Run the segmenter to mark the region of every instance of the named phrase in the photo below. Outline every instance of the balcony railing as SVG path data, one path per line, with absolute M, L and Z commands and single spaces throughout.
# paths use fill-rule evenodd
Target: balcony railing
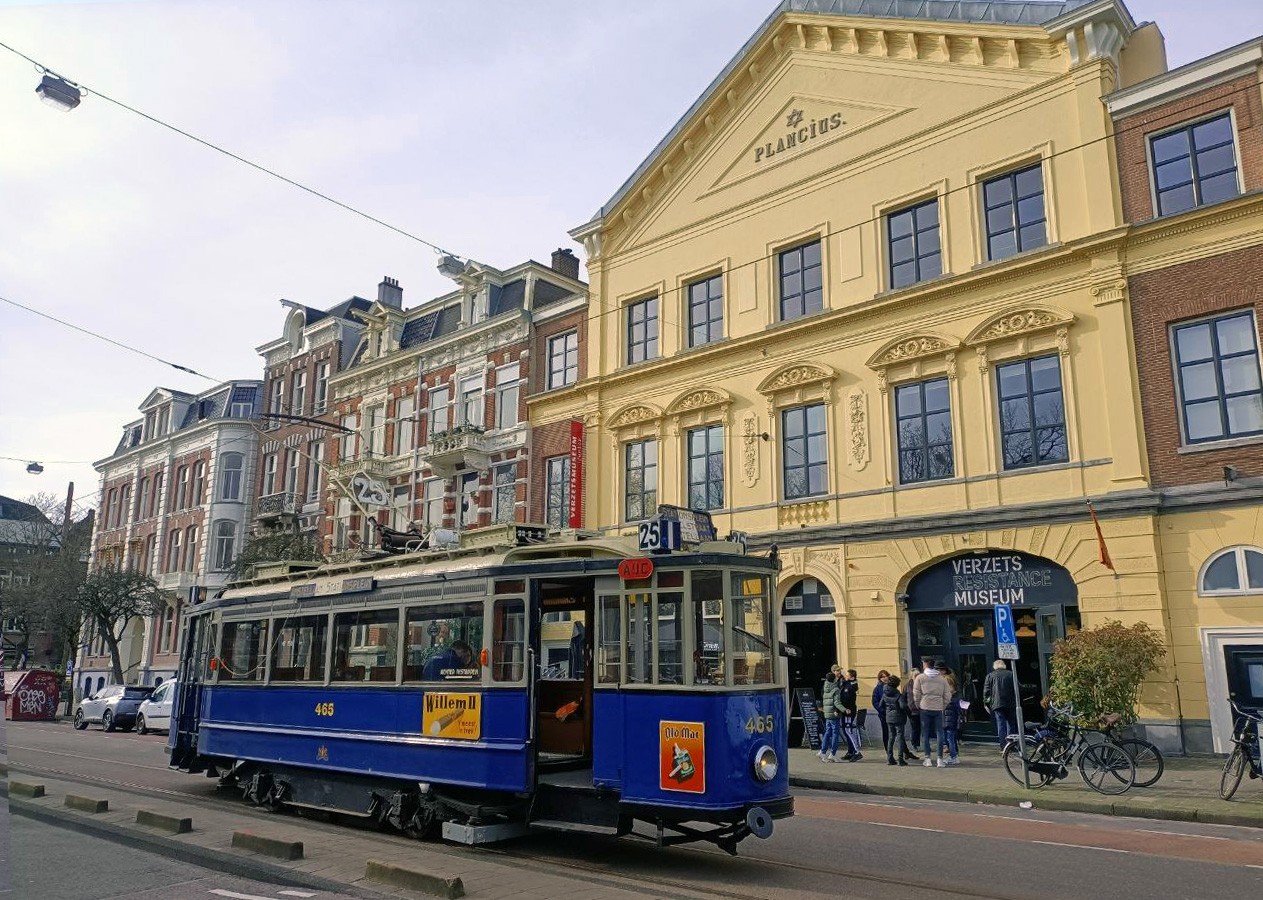
M 279 517 L 296 515 L 298 511 L 298 501 L 294 492 L 286 491 L 261 496 L 258 501 L 256 518 L 262 520 L 274 519 Z
M 422 459 L 436 475 L 449 476 L 459 471 L 469 469 L 485 469 L 489 464 L 490 447 L 483 428 L 473 425 L 459 425 L 450 429 L 430 435 L 427 443 L 421 450 Z

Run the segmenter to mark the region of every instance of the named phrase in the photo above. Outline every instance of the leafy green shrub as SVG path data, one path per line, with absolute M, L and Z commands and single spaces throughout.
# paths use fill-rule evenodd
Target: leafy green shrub
M 1141 685 L 1147 676 L 1157 671 L 1167 651 L 1159 634 L 1144 622 L 1127 627 L 1118 621 L 1108 620 L 1098 627 L 1082 630 L 1055 644 L 1052 658 L 1051 695 L 1058 704 L 1071 703 L 1080 718 L 1089 723 L 1099 722 L 1103 716 L 1115 712 L 1123 717 L 1122 724 L 1131 724 L 1136 718 L 1135 710 Z

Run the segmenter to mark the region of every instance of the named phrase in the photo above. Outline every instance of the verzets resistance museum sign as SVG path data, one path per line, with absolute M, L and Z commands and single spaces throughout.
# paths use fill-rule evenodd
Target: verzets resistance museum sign
M 1020 552 L 989 551 L 981 554 L 969 553 L 945 560 L 930 567 L 913 578 L 908 587 L 908 609 L 912 611 L 963 610 L 992 607 L 1002 605 L 1030 607 L 1077 604 L 1077 587 L 1066 569 L 1048 559 Z

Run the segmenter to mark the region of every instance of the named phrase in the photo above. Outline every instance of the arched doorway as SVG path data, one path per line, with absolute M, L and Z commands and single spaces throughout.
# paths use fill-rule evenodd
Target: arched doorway
M 824 679 L 831 666 L 839 661 L 835 617 L 835 602 L 826 584 L 813 577 L 804 577 L 793 583 L 783 598 L 781 612 L 785 635 L 785 642 L 798 648 L 801 654 L 797 657 L 788 659 L 788 681 L 791 713 L 788 738 L 790 747 L 800 746 L 803 734 L 803 726 L 798 703 L 794 699 L 796 690 L 806 688 L 819 698 Z
M 909 581 L 905 596 L 909 619 L 910 656 L 915 666 L 928 656 L 946 664 L 956 675 L 963 700 L 970 702 L 964 733 L 991 736 L 989 717 L 982 704 L 983 684 L 998 654 L 994 628 L 994 607 L 1001 604 L 1013 607 L 1019 650 L 1016 671 L 1021 690 L 1024 715 L 1031 719 L 1043 719 L 1040 701 L 1047 692 L 1053 643 L 1080 628 L 1077 587 L 1068 570 L 1053 561 L 1017 551 L 985 550 L 949 557 L 921 571 Z

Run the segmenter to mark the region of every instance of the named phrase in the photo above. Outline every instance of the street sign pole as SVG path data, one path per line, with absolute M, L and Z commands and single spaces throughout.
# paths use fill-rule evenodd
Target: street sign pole
M 1002 660 L 1011 660 L 1013 664 L 1011 671 L 1013 681 L 1016 706 L 1016 724 L 1019 754 L 1022 763 L 1024 786 L 1030 790 L 1029 765 L 1025 735 L 1021 693 L 1016 664 L 1020 656 L 1016 636 L 1016 632 L 1012 608 L 1004 604 L 997 604 L 994 609 L 998 655 Z

